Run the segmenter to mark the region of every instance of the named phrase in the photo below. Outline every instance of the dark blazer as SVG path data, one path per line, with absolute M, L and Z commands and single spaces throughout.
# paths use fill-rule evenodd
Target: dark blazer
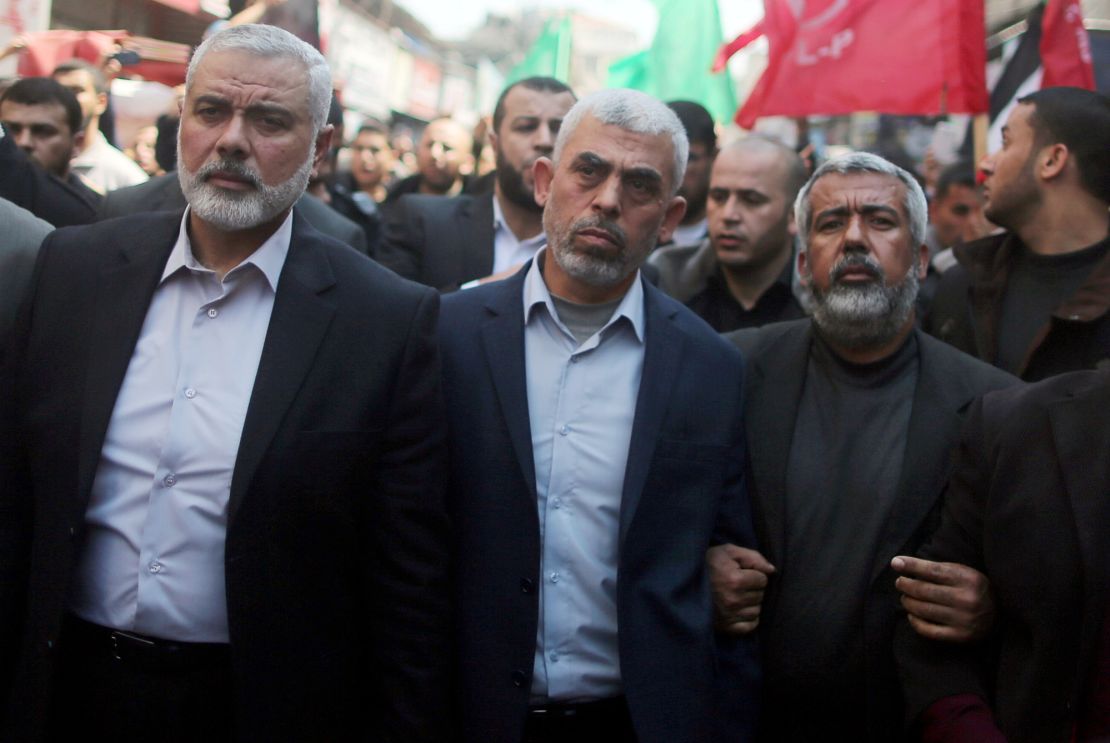
M 91 223 L 96 219 L 97 205 L 88 195 L 88 189 L 81 191 L 49 173 L 30 160 L 16 144 L 11 136 L 2 136 L 0 140 L 0 198 L 5 198 L 31 212 L 38 217 L 57 227 Z
M 908 431 L 905 458 L 897 495 L 881 544 L 876 546 L 867 592 L 858 598 L 864 605 L 865 666 L 867 710 L 859 710 L 867 722 L 867 730 L 850 731 L 859 740 L 887 741 L 895 739 L 901 726 L 901 709 L 891 645 L 900 608 L 894 584 L 896 576 L 888 564 L 895 555 L 914 551 L 936 526 L 939 515 L 939 499 L 950 468 L 950 454 L 957 441 L 963 413 L 972 400 L 985 392 L 1018 383 L 1014 378 L 915 330 L 919 353 L 918 379 Z M 812 320 L 804 319 L 738 331 L 727 335 L 747 357 L 746 426 L 749 449 L 749 480 L 758 537 L 768 561 L 786 571 L 789 560 L 784 557 L 786 518 L 784 511 L 788 460 L 812 342 Z M 786 715 L 804 714 L 807 700 L 767 687 L 762 738 L 776 741 L 776 720 Z M 763 604 L 761 623 L 774 623 L 779 583 L 772 577 Z M 832 739 L 847 731 L 828 731 Z
M 442 741 L 449 651 L 446 518 L 442 500 L 445 431 L 434 332 L 439 295 L 403 280 L 294 217 L 292 242 L 279 282 L 238 452 L 228 506 L 225 566 L 237 740 L 323 740 Z M 110 416 L 156 285 L 178 232 L 181 213 L 154 213 L 56 231 L 42 245 L 29 312 L 17 322 L 16 341 L 0 399 L 0 696 L 11 698 L 2 734 L 20 742 L 40 739 L 71 576 L 83 538 L 85 510 Z
M 618 580 L 619 652 L 624 690 L 640 743 L 747 740 L 753 728 L 759 674 L 753 638 L 715 637 L 704 556 L 712 541 L 737 539 L 754 544 L 743 482 L 742 363 L 740 356 L 686 309 L 645 283 L 645 354 L 627 464 L 621 502 Z M 440 323 L 451 452 L 448 498 L 455 524 L 458 702 L 462 740 L 475 743 L 520 743 L 528 707 L 537 631 L 541 547 L 525 373 L 522 287 L 527 267 L 512 278 L 444 297 Z
M 377 260 L 401 276 L 443 291 L 455 291 L 461 284 L 492 274 L 494 261 L 494 232 L 493 193 L 475 196 L 467 195 L 448 197 L 409 194 L 384 208 L 386 220 L 383 240 Z
M 990 579 L 996 612 L 992 635 L 984 644 L 994 646 L 995 660 L 987 662 L 983 647 L 941 644 L 918 637 L 904 621 L 898 629 L 897 654 L 911 721 L 935 700 L 954 694 L 978 694 L 991 705 L 997 725 L 1012 743 L 1069 742 L 1103 628 L 1110 563 L 1110 371 L 1086 371 L 1062 375 L 1028 387 L 987 395 L 972 411 L 959 448 L 940 527 L 920 553 L 929 559 L 958 561 L 984 572 Z
M 6 354 L 8 339 L 19 306 L 30 287 L 32 272 L 39 247 L 43 239 L 53 228 L 50 224 L 36 217 L 28 211 L 3 198 L 0 198 L 0 288 L 0 363 Z
M 143 183 L 111 191 L 106 195 L 98 216 L 99 220 L 157 211 L 183 211 L 187 203 L 181 190 L 177 172 L 173 172 L 149 180 Z M 299 198 L 294 210 L 318 231 L 354 248 L 364 254 L 368 254 L 367 239 L 360 226 L 306 193 Z

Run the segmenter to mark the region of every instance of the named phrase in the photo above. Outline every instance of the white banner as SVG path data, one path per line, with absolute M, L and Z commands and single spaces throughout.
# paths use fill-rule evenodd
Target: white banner
M 50 20 L 51 0 L 0 0 L 0 49 L 6 49 L 16 36 L 26 33 L 48 30 Z M 15 76 L 18 59 L 18 55 L 13 55 L 0 62 L 0 76 Z

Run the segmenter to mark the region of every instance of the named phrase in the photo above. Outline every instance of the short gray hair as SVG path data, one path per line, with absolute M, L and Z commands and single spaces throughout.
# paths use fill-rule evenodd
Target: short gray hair
M 331 73 L 326 61 L 319 51 L 287 31 L 274 26 L 262 24 L 245 24 L 225 28 L 207 39 L 197 47 L 188 65 L 186 80 L 186 92 L 190 89 L 196 71 L 203 57 L 209 52 L 240 51 L 264 57 L 286 57 L 295 59 L 303 65 L 308 79 L 309 89 L 309 111 L 315 134 L 325 126 L 332 95 Z
M 904 209 L 907 216 L 914 250 L 925 242 L 928 216 L 928 207 L 925 195 L 917 180 L 907 171 L 877 155 L 864 152 L 855 152 L 827 161 L 817 169 L 796 197 L 794 209 L 796 226 L 802 250 L 807 250 L 812 207 L 810 197 L 813 186 L 822 177 L 831 174 L 879 173 L 897 178 L 905 187 Z
M 568 139 L 587 114 L 591 115 L 603 124 L 610 125 L 638 134 L 653 135 L 664 134 L 669 135 L 674 149 L 673 180 L 671 187 L 671 197 L 676 194 L 682 182 L 688 159 L 689 146 L 685 129 L 678 117 L 667 105 L 644 93 L 628 89 L 610 89 L 596 92 L 578 101 L 565 116 L 559 130 L 554 147 L 552 159 L 557 164 Z

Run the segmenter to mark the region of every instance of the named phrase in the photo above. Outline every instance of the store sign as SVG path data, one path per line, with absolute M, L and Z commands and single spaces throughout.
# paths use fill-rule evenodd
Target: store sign
M 336 5 L 328 15 L 331 16 L 331 26 L 327 33 L 327 57 L 337 87 L 341 89 L 344 105 L 371 116 L 388 119 L 390 109 L 391 79 L 394 73 L 396 46 L 390 34 L 358 12 L 342 5 Z

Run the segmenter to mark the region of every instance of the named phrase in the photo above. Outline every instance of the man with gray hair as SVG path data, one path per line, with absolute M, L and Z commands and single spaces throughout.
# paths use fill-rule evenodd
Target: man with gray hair
M 927 265 L 925 196 L 910 174 L 873 154 L 857 153 L 822 165 L 798 194 L 794 217 L 803 248 L 798 259 L 799 274 L 814 296 L 813 317 L 739 331 L 728 336 L 745 354 L 749 478 L 762 554 L 726 544 L 710 552 L 721 623 L 746 630 L 759 619 L 765 677 L 760 739 L 775 742 L 829 739 L 888 741 L 900 739 L 902 712 L 891 641 L 899 608 L 892 557 L 915 550 L 937 525 L 939 501 L 965 406 L 984 392 L 1016 383 L 1012 377 L 928 337 L 915 328 L 915 296 Z M 913 595 L 906 606 L 933 636 L 967 637 L 979 629 L 989 611 L 985 580 L 971 569 L 900 558 Z M 736 589 L 754 570 L 766 574 L 763 610 L 738 608 L 742 598 Z
M 687 138 L 675 114 L 654 98 L 629 90 L 606 90 L 577 102 L 563 121 L 550 159 L 542 156 L 534 165 L 536 200 L 542 206 L 547 245 L 512 278 L 444 297 L 440 329 L 451 448 L 448 503 L 456 522 L 454 552 L 459 732 L 468 743 L 542 743 L 575 740 L 652 743 L 747 740 L 752 731 L 759 676 L 752 638 L 714 634 L 704 554 L 710 544 L 735 540 L 754 546 L 743 478 L 742 363 L 738 353 L 687 310 L 642 280 L 639 268 L 657 240 L 667 238 L 681 219 L 685 203 L 677 194 L 687 159 Z
M 443 504 L 444 426 L 435 338 L 438 294 L 405 281 L 308 225 L 292 208 L 331 140 L 325 121 L 331 86 L 328 68 L 320 53 L 277 27 L 243 25 L 215 34 L 197 49 L 188 71 L 178 146 L 179 178 L 189 205 L 183 212 L 138 215 L 55 232 L 44 241 L 26 309 L 16 324 L 0 402 L 0 697 L 0 738 L 23 741 L 74 739 L 183 741 L 306 740 L 443 741 L 449 666 L 446 510 Z

